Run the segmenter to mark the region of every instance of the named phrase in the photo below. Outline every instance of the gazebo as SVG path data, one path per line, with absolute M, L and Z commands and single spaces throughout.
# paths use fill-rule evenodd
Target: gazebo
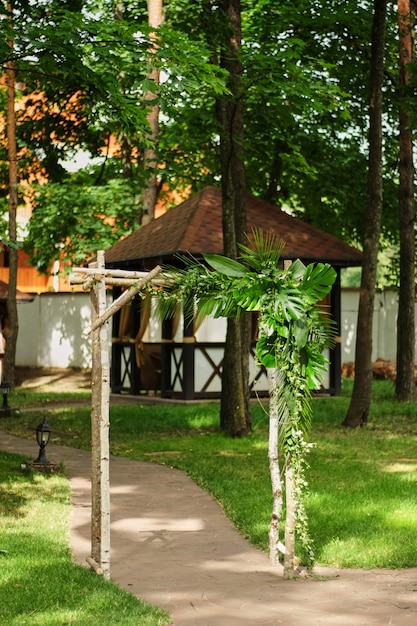
M 175 328 L 179 321 L 167 320 L 162 323 L 160 337 L 145 338 L 149 320 L 149 306 L 139 299 L 114 317 L 112 335 L 112 392 L 137 395 L 152 392 L 160 393 L 161 397 L 188 400 L 219 397 L 224 339 L 207 340 L 207 331 L 202 342 L 192 321 L 183 320 L 180 334 Z M 202 260 L 202 253 L 223 254 L 221 189 L 208 186 L 187 200 L 113 245 L 105 253 L 106 267 L 113 269 L 149 271 L 156 265 L 178 266 L 181 262 L 177 255 L 188 255 Z M 248 234 L 254 229 L 272 230 L 286 243 L 281 262 L 289 262 L 299 258 L 306 264 L 313 262 L 328 262 L 336 269 L 338 276 L 327 304 L 340 336 L 341 318 L 340 269 L 361 264 L 362 255 L 359 251 L 334 237 L 290 215 L 271 204 L 252 195 L 248 195 L 246 205 Z M 341 349 L 340 338 L 331 352 L 326 393 L 338 395 L 341 389 Z M 263 375 L 263 371 L 255 368 L 250 383 L 253 391 Z M 114 288 L 115 297 L 119 296 L 120 288 Z

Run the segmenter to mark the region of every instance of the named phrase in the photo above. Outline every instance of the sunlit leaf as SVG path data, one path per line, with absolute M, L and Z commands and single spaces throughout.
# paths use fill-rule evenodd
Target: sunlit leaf
M 214 269 L 224 275 L 230 277 L 244 277 L 249 271 L 245 266 L 238 262 L 230 258 L 219 255 L 213 254 L 203 253 L 203 256 L 206 262 Z

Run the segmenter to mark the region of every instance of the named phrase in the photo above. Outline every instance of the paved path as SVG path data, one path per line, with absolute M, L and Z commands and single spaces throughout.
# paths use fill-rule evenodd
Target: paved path
M 111 577 L 117 584 L 143 599 L 170 611 L 174 626 L 417 626 L 417 569 L 387 571 L 327 570 L 319 569 L 317 573 L 327 576 L 327 580 L 302 579 L 295 581 L 283 581 L 281 571 L 270 567 L 266 555 L 255 549 L 234 530 L 215 501 L 180 471 L 155 464 L 111 457 L 111 530 L 112 534 Z M 70 479 L 73 505 L 70 537 L 74 558 L 83 565 L 90 552 L 90 453 L 49 444 L 47 457 L 54 462 L 64 462 Z M 20 439 L 0 431 L 0 449 L 34 458 L 36 442 Z

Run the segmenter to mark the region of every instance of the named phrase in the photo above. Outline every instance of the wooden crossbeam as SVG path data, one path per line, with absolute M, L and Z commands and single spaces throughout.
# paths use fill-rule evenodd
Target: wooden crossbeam
M 143 287 L 154 279 L 162 270 L 161 266 L 157 266 L 151 271 L 132 285 L 115 300 L 100 317 L 95 320 L 92 325 L 90 330 L 85 332 L 86 336 L 98 328 L 117 312 L 120 308 L 129 302 Z M 107 279 L 105 278 L 105 282 L 107 283 Z
M 72 268 L 72 272 L 75 274 L 93 275 L 98 274 L 108 277 L 108 276 L 117 277 L 123 277 L 127 278 L 138 279 L 143 278 L 147 276 L 148 272 L 135 271 L 100 268 L 99 273 L 97 270 L 97 263 L 95 266 Z

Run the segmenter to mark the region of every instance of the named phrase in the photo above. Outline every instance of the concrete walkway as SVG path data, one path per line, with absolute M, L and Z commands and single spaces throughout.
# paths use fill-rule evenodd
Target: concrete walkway
M 180 471 L 155 464 L 111 457 L 111 578 L 119 585 L 137 596 L 170 612 L 174 626 L 279 626 L 415 626 L 417 622 L 417 569 L 360 571 L 318 569 L 317 574 L 328 579 L 302 579 L 295 581 L 283 581 L 281 571 L 270 567 L 267 556 L 254 548 L 231 526 L 217 503 Z M 50 461 L 64 463 L 70 480 L 73 506 L 70 537 L 74 557 L 82 566 L 90 552 L 90 453 L 50 444 L 47 451 Z M 0 449 L 33 458 L 37 451 L 35 441 L 22 440 L 0 431 Z

